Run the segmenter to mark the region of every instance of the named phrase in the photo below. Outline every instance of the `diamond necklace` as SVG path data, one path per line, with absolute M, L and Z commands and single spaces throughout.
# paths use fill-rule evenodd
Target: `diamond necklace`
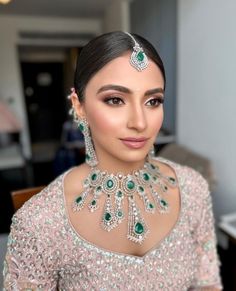
M 110 231 L 121 223 L 125 217 L 125 214 L 123 209 L 124 199 L 128 199 L 128 223 L 127 238 L 133 242 L 141 244 L 144 240 L 149 232 L 148 227 L 141 214 L 141 212 L 135 201 L 137 194 L 143 202 L 145 211 L 151 213 L 155 213 L 156 209 L 161 213 L 168 213 L 170 208 L 167 200 L 163 198 L 163 194 L 168 192 L 169 187 L 177 187 L 177 182 L 175 178 L 168 176 L 164 176 L 160 171 L 159 167 L 148 161 L 146 161 L 142 169 L 132 172 L 131 174 L 125 175 L 121 173 L 116 174 L 112 174 L 105 171 L 102 171 L 95 167 L 92 167 L 91 171 L 87 177 L 83 182 L 83 192 L 78 196 L 77 196 L 72 205 L 72 211 L 79 211 L 84 208 L 88 196 L 92 196 L 87 206 L 92 213 L 97 210 L 99 206 L 99 198 L 103 195 L 107 196 L 103 207 L 103 212 L 101 221 L 101 225 L 104 230 Z

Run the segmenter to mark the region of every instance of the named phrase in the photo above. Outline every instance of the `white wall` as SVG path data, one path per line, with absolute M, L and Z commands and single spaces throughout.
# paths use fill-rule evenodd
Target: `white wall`
M 142 0 L 133 0 L 130 7 L 131 21 L 131 31 L 147 38 L 155 47 L 160 54 L 164 63 L 166 74 L 167 83 L 165 95 L 165 100 L 164 107 L 165 115 L 163 127 L 169 130 L 174 134 L 176 125 L 175 119 L 176 119 L 176 53 L 176 0 L 150 0 L 145 2 Z
M 112 0 L 106 8 L 104 15 L 103 24 L 103 31 L 105 32 L 109 32 L 118 30 L 125 31 L 129 31 L 130 29 L 130 14 L 129 10 L 130 4 L 130 0 Z
M 26 116 L 26 111 L 23 94 L 17 47 L 20 42 L 19 36 L 19 32 L 42 32 L 49 33 L 47 32 L 56 33 L 82 33 L 95 35 L 101 33 L 101 21 L 98 19 L 71 19 L 50 17 L 32 17 L 26 16 L 22 17 L 14 16 L 0 16 L 0 43 L 1 41 L 0 50 L 0 99 L 8 99 L 11 97 L 14 101 L 12 105 L 12 108 L 20 118 L 23 124 L 23 131 L 21 137 L 25 156 L 29 158 L 31 154 L 29 135 L 28 126 Z
M 177 129 L 179 142 L 208 157 L 212 160 L 218 179 L 218 186 L 216 190 L 213 194 L 213 200 L 216 216 L 227 213 L 236 210 L 236 90 L 236 19 L 235 15 L 236 7 L 236 0 L 230 0 L 225 1 L 219 0 L 178 0 L 178 54 L 177 58 L 178 62 L 177 66 L 178 104 L 177 112 L 178 120 Z

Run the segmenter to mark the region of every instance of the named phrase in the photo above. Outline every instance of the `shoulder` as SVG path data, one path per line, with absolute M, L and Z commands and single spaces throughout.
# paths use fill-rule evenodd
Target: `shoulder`
M 54 220 L 58 213 L 61 213 L 61 210 L 63 202 L 63 179 L 66 172 L 59 176 L 47 186 L 40 192 L 36 194 L 27 201 L 24 204 L 14 215 L 12 219 L 12 228 L 16 226 L 23 226 L 25 230 L 29 228 L 32 230 L 38 230 L 43 228 L 45 224 L 49 224 L 50 221 Z
M 200 196 L 204 196 L 208 195 L 209 190 L 209 186 L 207 180 L 196 170 L 188 166 L 183 165 L 161 157 L 155 157 L 154 160 L 155 161 L 159 162 L 161 164 L 168 165 L 176 175 L 178 181 L 180 185 L 185 191 L 186 192 L 190 194 L 196 193 L 197 192 Z

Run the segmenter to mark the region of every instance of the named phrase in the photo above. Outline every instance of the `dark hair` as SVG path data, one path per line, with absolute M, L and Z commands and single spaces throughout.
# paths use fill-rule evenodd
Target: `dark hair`
M 78 95 L 80 101 L 82 102 L 84 98 L 84 94 L 85 88 L 90 79 L 101 69 L 109 62 L 118 57 L 124 54 L 125 52 L 133 50 L 134 42 L 130 36 L 125 33 L 121 31 L 116 31 L 101 35 L 93 39 L 87 44 L 82 49 L 77 60 L 74 82 L 74 86 L 75 90 Z M 163 63 L 159 55 L 156 50 L 147 40 L 140 36 L 136 34 L 132 34 L 136 40 L 143 49 L 147 56 L 158 66 L 162 73 L 164 80 L 164 84 L 166 81 L 165 72 Z

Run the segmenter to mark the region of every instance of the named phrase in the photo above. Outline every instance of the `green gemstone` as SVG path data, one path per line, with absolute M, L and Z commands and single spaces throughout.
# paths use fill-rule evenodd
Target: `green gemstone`
M 144 57 L 144 53 L 140 51 L 137 55 L 137 57 L 138 61 L 143 61 Z
M 155 169 L 155 166 L 152 164 L 150 164 L 152 169 Z
M 91 205 L 95 206 L 97 202 L 95 201 L 97 200 L 92 200 Z
M 141 186 L 139 186 L 139 190 L 140 192 L 144 192 L 144 188 Z
M 135 185 L 135 184 L 131 179 L 129 182 L 128 180 L 127 187 L 130 191 L 131 190 L 134 189 Z
M 98 186 L 96 189 L 97 192 L 100 192 L 102 188 L 101 186 Z
M 144 173 L 143 176 L 144 180 L 148 181 L 150 178 L 150 177 L 148 173 Z
M 106 212 L 104 217 L 106 221 L 110 221 L 111 219 L 111 214 L 108 212 Z
M 162 206 L 167 207 L 168 205 L 168 203 L 163 199 L 162 198 L 160 202 Z
M 85 157 L 86 157 L 86 160 L 90 160 L 91 158 L 87 153 Z
M 106 183 L 108 188 L 112 188 L 114 184 L 115 183 L 111 180 L 108 180 L 107 183 Z
M 81 122 L 79 125 L 79 129 L 83 132 L 84 130 L 84 126 Z
M 82 197 L 80 196 L 76 198 L 76 203 L 78 204 L 82 201 Z
M 151 203 L 149 203 L 149 208 L 152 209 L 154 208 L 154 205 Z
M 124 194 L 120 191 L 119 192 L 118 190 L 117 195 L 120 199 L 123 195 Z
M 117 217 L 122 217 L 123 216 L 123 212 L 122 211 L 118 211 L 117 215 L 119 216 Z
M 144 227 L 142 223 L 138 222 L 135 224 L 135 233 L 138 234 L 142 234 L 144 231 Z
M 94 172 L 91 177 L 91 178 L 93 181 L 96 180 L 97 176 L 96 172 L 95 174 Z
M 175 178 L 171 177 L 169 177 L 169 179 L 173 184 L 175 182 Z

